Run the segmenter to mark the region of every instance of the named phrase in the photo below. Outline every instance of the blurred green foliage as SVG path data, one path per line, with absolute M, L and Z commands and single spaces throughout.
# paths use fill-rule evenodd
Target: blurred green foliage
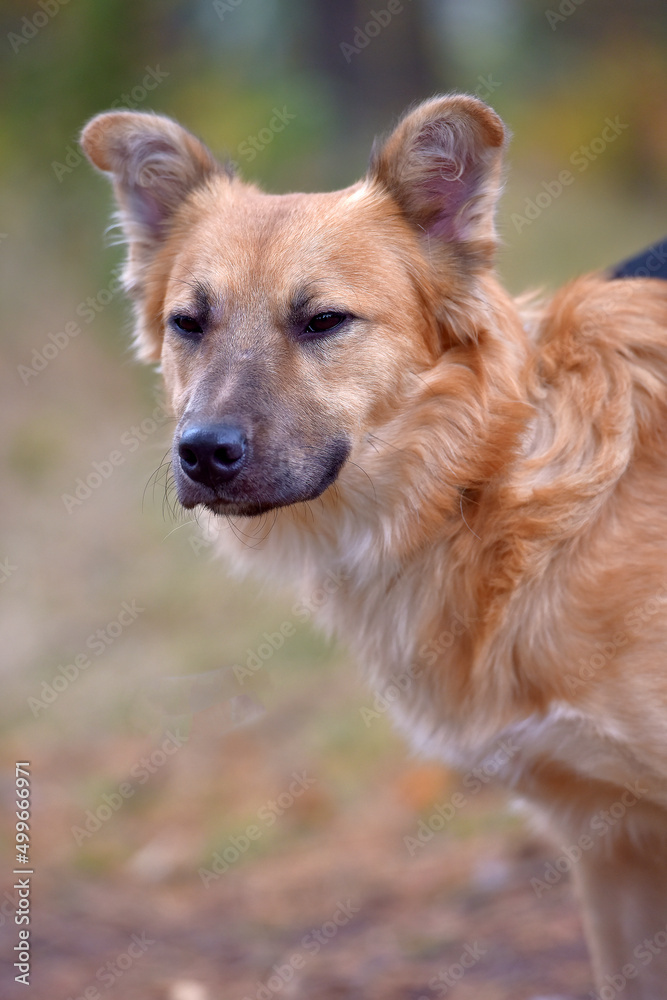
M 292 0 L 94 0 L 6 0 L 0 18 L 4 50 L 1 67 L 0 160 L 6 180 L 3 213 L 25 233 L 21 220 L 57 241 L 60 254 L 94 246 L 95 220 L 105 217 L 101 186 L 77 160 L 76 136 L 89 115 L 115 104 L 151 109 L 179 117 L 219 152 L 238 162 L 244 174 L 279 189 L 314 189 L 351 182 L 363 171 L 373 134 L 386 129 L 407 104 L 441 90 L 467 90 L 488 98 L 515 132 L 512 160 L 522 171 L 546 179 L 566 163 L 571 152 L 597 135 L 605 117 L 617 115 L 630 126 L 620 143 L 596 164 L 585 184 L 611 186 L 610 196 L 630 203 L 664 200 L 667 148 L 663 104 L 667 81 L 667 8 L 658 0 L 578 0 L 412 0 L 390 15 L 382 0 L 375 4 L 346 0 L 332 4 Z M 266 126 L 275 106 L 293 114 L 288 127 L 253 157 L 239 154 L 239 146 Z M 142 82 L 152 71 L 161 81 L 148 90 Z M 88 210 L 95 213 L 90 227 L 80 225 Z

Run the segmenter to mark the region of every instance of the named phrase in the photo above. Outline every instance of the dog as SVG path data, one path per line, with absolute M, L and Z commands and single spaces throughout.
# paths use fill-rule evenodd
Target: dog
M 510 745 L 500 778 L 512 792 L 530 803 L 561 846 L 569 844 L 599 991 L 623 989 L 624 1000 L 658 1000 L 667 994 L 667 881 L 667 282 L 592 274 L 573 281 L 549 298 L 513 300 L 494 275 L 495 208 L 502 184 L 507 129 L 492 108 L 468 95 L 431 98 L 408 112 L 386 138 L 374 145 L 366 178 L 337 193 L 270 195 L 242 181 L 194 136 L 166 116 L 126 111 L 102 113 L 87 123 L 80 141 L 91 163 L 111 177 L 129 250 L 123 282 L 135 304 L 137 353 L 145 361 L 159 363 L 176 420 L 172 460 L 178 500 L 187 509 L 202 507 L 241 528 L 220 535 L 233 565 L 313 591 L 335 572 L 341 582 L 320 610 L 321 625 L 347 643 L 380 691 L 398 677 L 401 695 L 393 704 L 396 721 L 419 749 L 466 771 Z M 615 818 L 600 832 L 600 815 Z

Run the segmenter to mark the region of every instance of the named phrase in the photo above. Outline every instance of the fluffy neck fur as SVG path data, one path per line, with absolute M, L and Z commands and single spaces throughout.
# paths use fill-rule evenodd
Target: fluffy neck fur
M 319 624 L 346 642 L 380 692 L 398 678 L 404 681 L 398 714 L 413 729 L 417 723 L 423 745 L 441 745 L 445 731 L 459 745 L 493 735 L 508 725 L 572 698 L 563 681 L 563 666 L 588 649 L 584 609 L 570 582 L 574 575 L 585 581 L 586 552 L 635 506 L 633 470 L 642 461 L 658 462 L 665 444 L 656 436 L 664 420 L 666 370 L 660 354 L 666 291 L 649 282 L 613 283 L 586 277 L 570 284 L 522 324 L 518 308 L 491 279 L 484 288 L 495 322 L 478 328 L 475 341 L 446 351 L 430 369 L 408 378 L 394 417 L 366 435 L 335 485 L 317 501 L 241 525 L 243 543 L 229 530 L 221 530 L 222 548 L 240 568 L 293 583 L 306 598 L 333 577 L 338 583 L 317 614 Z M 609 602 L 609 630 L 625 608 Z

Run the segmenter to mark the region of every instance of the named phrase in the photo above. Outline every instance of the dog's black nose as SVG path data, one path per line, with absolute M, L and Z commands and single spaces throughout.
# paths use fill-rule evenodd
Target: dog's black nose
M 219 483 L 231 480 L 240 470 L 244 463 L 247 450 L 246 436 L 240 428 L 232 424 L 220 423 L 204 425 L 195 424 L 186 428 L 181 436 L 178 447 L 178 452 L 182 470 L 191 480 L 212 487 Z

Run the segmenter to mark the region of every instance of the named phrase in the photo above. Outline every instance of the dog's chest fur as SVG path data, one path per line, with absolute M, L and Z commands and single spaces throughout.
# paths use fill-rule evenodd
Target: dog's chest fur
M 528 650 L 544 669 L 558 672 L 575 654 L 575 646 L 563 638 L 575 628 L 568 599 L 558 600 L 560 567 L 556 564 L 541 580 L 520 589 L 487 643 L 474 642 L 481 622 L 464 607 L 465 569 L 452 564 L 447 542 L 400 564 L 382 557 L 376 534 L 356 522 L 358 517 L 338 522 L 338 535 L 310 529 L 305 537 L 293 522 L 269 533 L 258 550 L 235 544 L 223 528 L 224 552 L 244 571 L 260 570 L 263 576 L 295 580 L 307 606 L 313 607 L 312 594 L 319 594 L 315 622 L 327 632 L 341 639 L 350 649 L 371 684 L 382 711 L 388 710 L 415 750 L 440 759 L 463 773 L 481 767 L 508 787 L 532 797 L 534 772 L 547 761 L 574 776 L 623 785 L 639 779 L 649 782 L 652 800 L 667 805 L 664 784 L 631 749 L 627 733 L 608 715 L 583 701 L 579 707 L 555 695 L 534 699 L 513 690 L 512 677 L 520 667 L 517 650 Z

